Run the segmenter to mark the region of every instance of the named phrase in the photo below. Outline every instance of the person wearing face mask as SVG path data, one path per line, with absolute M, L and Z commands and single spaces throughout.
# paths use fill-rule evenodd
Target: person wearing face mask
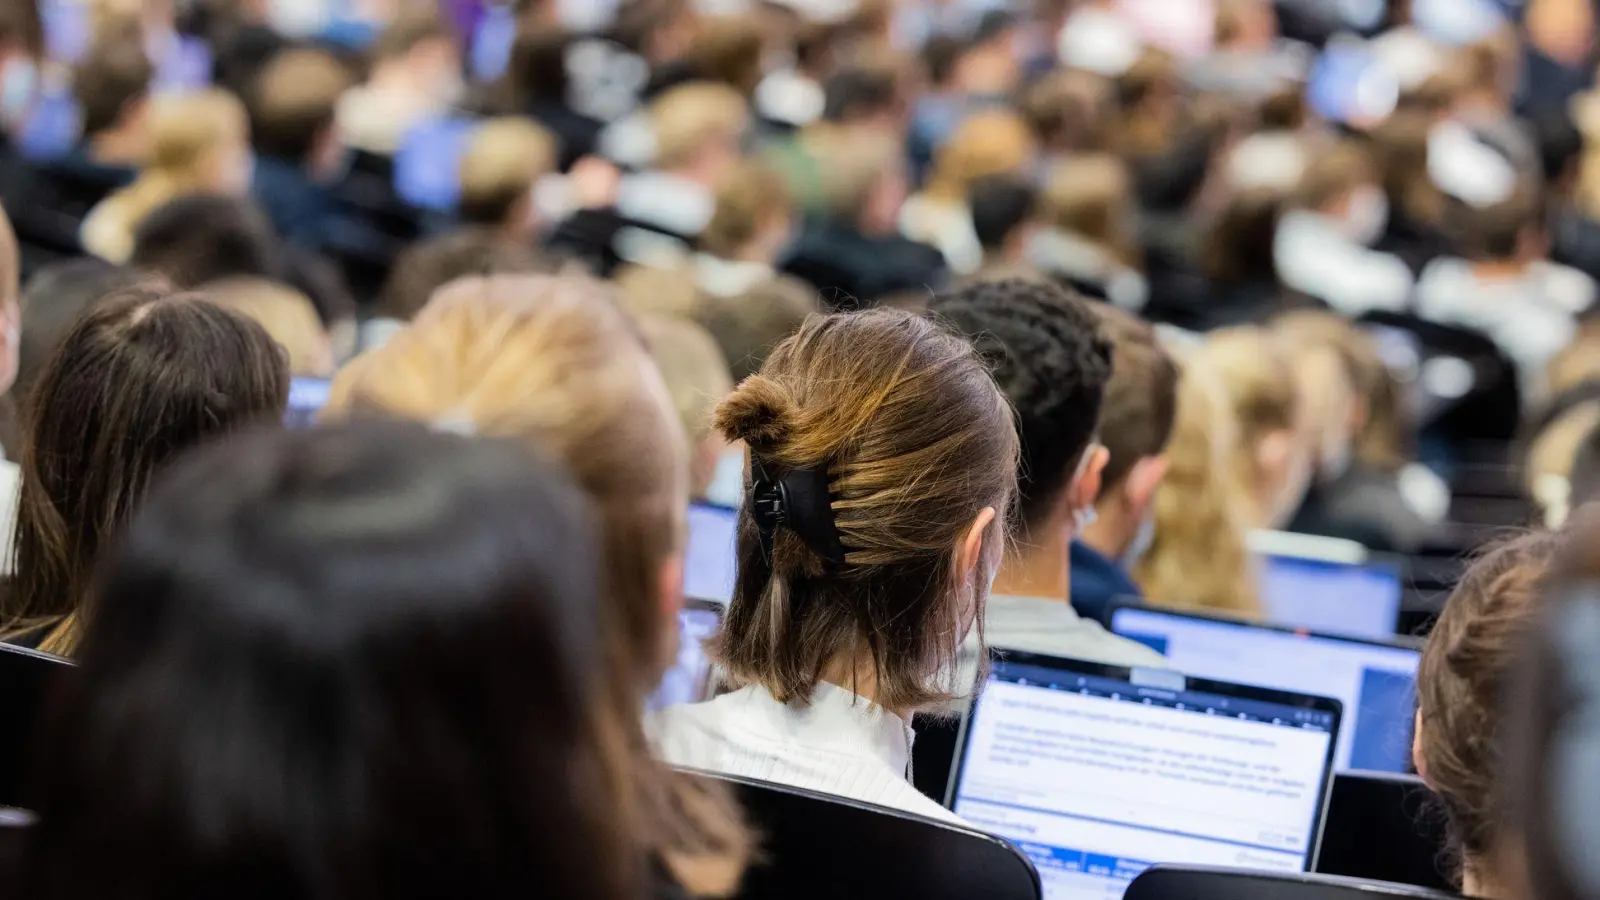
M 1412 271 L 1399 258 L 1370 248 L 1385 232 L 1388 221 L 1388 203 L 1375 166 L 1362 148 L 1346 143 L 1313 155 L 1289 202 L 1273 241 L 1273 256 L 1279 277 L 1286 287 L 1323 302 L 1341 314 L 1352 317 L 1376 310 L 1398 311 L 1406 308 L 1413 285 Z
M 1101 490 L 1110 455 L 1096 432 L 1102 425 L 1121 426 L 1103 416 L 1122 412 L 1104 406 L 1108 383 L 1112 384 L 1113 344 L 1107 340 L 1088 302 L 1044 280 L 1008 279 L 974 283 L 934 298 L 930 311 L 965 334 L 992 368 L 995 378 L 1015 409 L 1022 452 L 1018 462 L 1019 499 L 1012 511 L 1013 543 L 997 575 L 985 616 L 985 638 L 994 646 L 1084 659 L 1115 665 L 1162 665 L 1161 657 L 1147 647 L 1108 633 L 1095 619 L 1102 610 L 1076 608 L 1077 562 L 1088 554 L 1101 558 L 1085 567 L 1089 585 L 1098 586 L 1115 566 L 1103 553 L 1129 551 L 1144 513 L 1116 500 L 1138 494 L 1146 506 L 1163 467 L 1158 459 L 1119 468 L 1123 476 L 1106 491 Z M 1092 537 L 1103 550 L 1072 548 L 1073 540 Z M 1097 497 L 1108 512 L 1104 527 L 1097 530 Z M 1105 437 L 1105 441 L 1121 447 L 1126 434 Z M 1128 595 L 1137 596 L 1137 589 L 1123 576 Z M 975 671 L 976 652 L 963 661 Z
M 380 36 L 371 49 L 372 64 L 367 82 L 346 92 L 339 104 L 337 120 L 341 141 L 347 146 L 382 156 L 392 156 L 406 132 L 416 125 L 441 115 L 461 100 L 465 90 L 459 41 L 449 25 L 435 14 L 423 11 L 401 15 Z
M 1379 354 L 1375 339 L 1339 316 L 1303 310 L 1274 320 L 1271 330 L 1288 346 L 1309 408 L 1316 451 L 1314 480 L 1287 530 L 1353 540 L 1375 551 L 1410 553 L 1420 548 L 1436 530 L 1425 505 L 1401 487 L 1413 479 L 1396 442 L 1375 440 L 1381 432 L 1397 433 L 1403 429 L 1392 408 L 1400 387 Z
M 1071 600 L 1073 608 L 1085 618 L 1103 620 L 1112 601 L 1143 596 L 1129 573 L 1155 540 L 1154 496 L 1169 467 L 1165 453 L 1176 419 L 1178 369 L 1158 342 L 1152 328 L 1140 319 L 1099 303 L 1092 307 L 1113 347 L 1113 366 L 1100 414 L 1098 434 L 1109 455 L 1094 506 L 1096 520 L 1084 527 L 1071 546 Z

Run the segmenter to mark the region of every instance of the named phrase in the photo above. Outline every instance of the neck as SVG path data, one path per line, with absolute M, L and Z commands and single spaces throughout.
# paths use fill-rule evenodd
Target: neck
M 869 656 L 866 660 L 856 659 L 836 658 L 825 667 L 821 680 L 853 693 L 908 721 L 914 711 L 890 709 L 880 702 L 876 671 Z
M 96 162 L 104 164 L 138 164 L 142 155 L 139 136 L 135 130 L 128 127 L 117 127 L 99 133 L 90 139 L 89 146 L 91 158 Z
M 1473 272 L 1477 277 L 1488 280 L 1509 279 L 1521 276 L 1527 270 L 1527 263 L 1519 259 L 1509 259 L 1480 262 L 1473 265 Z
M 757 244 L 753 243 L 735 251 L 731 256 L 727 257 L 729 261 L 761 264 L 771 266 L 773 261 L 773 254 L 766 248 Z
M 1464 861 L 1463 869 L 1462 894 L 1466 897 L 1482 900 L 1507 900 L 1513 895 L 1506 890 L 1501 878 L 1487 867 L 1482 859 L 1469 858 Z
M 1014 554 L 1008 555 L 995 582 L 992 593 L 1002 595 L 1051 598 L 1067 601 L 1070 593 L 1070 568 L 1068 550 L 1071 537 L 1069 529 L 1060 524 L 1055 524 L 1033 535 L 1031 544 L 1019 544 Z
M 1128 523 L 1121 511 L 1108 503 L 1102 508 L 1097 507 L 1097 521 L 1085 528 L 1077 539 L 1107 558 L 1114 560 L 1120 559 L 1132 542 L 1138 527 L 1138 522 Z

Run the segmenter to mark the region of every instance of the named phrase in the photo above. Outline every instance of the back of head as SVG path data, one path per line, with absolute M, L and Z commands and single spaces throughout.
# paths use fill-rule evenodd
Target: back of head
M 734 387 L 728 366 L 717 343 L 705 329 L 688 320 L 654 316 L 639 318 L 639 326 L 664 382 L 690 449 L 690 495 L 702 498 L 712 479 L 723 442 L 714 432 L 712 421 L 715 407 Z
M 872 133 L 820 130 L 810 135 L 808 143 L 815 155 L 821 175 L 823 208 L 827 215 L 837 220 L 857 223 L 873 204 L 875 195 L 886 177 L 904 177 L 904 154 L 900 142 L 890 136 Z
M 332 375 L 334 363 L 328 336 L 310 300 L 294 289 L 264 279 L 238 278 L 204 285 L 202 291 L 220 305 L 240 313 L 258 323 L 286 352 L 291 373 L 298 376 L 325 377 Z
M 1002 249 L 1021 227 L 1035 218 L 1039 210 L 1040 200 L 1039 192 L 1027 178 L 1014 173 L 1003 173 L 980 177 L 969 185 L 966 201 L 971 213 L 974 231 L 981 247 L 988 253 Z
M 500 227 L 505 225 L 511 212 L 522 202 L 532 203 L 532 189 L 539 179 L 555 171 L 557 159 L 557 141 L 547 130 L 526 118 L 508 117 L 488 121 L 478 128 L 469 141 L 459 165 L 460 198 L 457 212 L 467 224 Z
M 724 84 L 709 82 L 690 82 L 666 91 L 651 104 L 649 113 L 656 144 L 655 166 L 662 169 L 674 169 L 693 162 L 697 157 L 715 144 L 736 145 L 744 132 L 749 116 L 745 99 L 739 92 Z
M 435 42 L 456 41 L 456 35 L 449 23 L 442 18 L 431 4 L 418 4 L 398 14 L 378 36 L 370 48 L 369 57 L 374 68 L 404 60 L 421 47 Z
M 1504 201 L 1483 207 L 1461 204 L 1451 215 L 1458 216 L 1461 244 L 1460 251 L 1469 258 L 1477 260 L 1519 260 L 1529 251 L 1529 238 L 1541 235 L 1547 215 L 1543 185 L 1535 179 L 1524 175 Z
M 125 113 L 148 97 L 155 74 L 138 28 L 112 30 L 98 36 L 73 73 L 73 91 L 82 111 L 82 134 L 91 139 L 117 125 Z
M 1109 460 L 1101 476 L 1101 496 L 1120 485 L 1140 460 L 1163 454 L 1171 437 L 1176 419 L 1178 374 L 1176 364 L 1159 343 L 1153 328 L 1142 320 L 1106 304 L 1090 304 L 1112 348 L 1112 364 L 1099 419 L 1099 440 L 1109 451 Z
M 206 174 L 202 170 L 220 148 L 230 140 L 242 140 L 248 133 L 248 119 L 243 105 L 231 94 L 221 90 L 205 90 L 192 93 L 164 96 L 153 100 L 149 125 L 149 156 L 145 171 L 163 175 L 178 182 L 180 191 L 192 189 Z
M 1270 283 L 1277 281 L 1274 242 L 1284 202 L 1284 193 L 1276 188 L 1260 187 L 1235 192 L 1225 200 L 1204 238 L 1201 256 L 1207 276 L 1219 284 L 1228 285 L 1264 281 Z
M 891 68 L 882 66 L 857 65 L 844 68 L 830 77 L 824 85 L 824 121 L 837 124 L 851 124 L 876 118 L 885 114 L 899 112 L 902 102 L 898 73 Z
M 45 52 L 44 28 L 37 5 L 32 3 L 8 4 L 0 14 L 0 46 L 14 48 L 32 57 L 42 56 Z
M 1508 836 L 1500 819 L 1500 737 L 1505 711 L 1501 702 L 1520 651 L 1537 622 L 1544 584 L 1562 547 L 1562 537 L 1551 533 L 1530 533 L 1487 549 L 1467 568 L 1430 633 L 1420 664 L 1417 683 L 1420 723 L 1415 746 L 1417 768 L 1446 808 L 1455 862 L 1463 867 L 1470 892 L 1476 884 L 1500 886 L 1496 856 Z
M 258 434 L 200 453 L 161 481 L 105 568 L 78 676 L 49 723 L 54 738 L 32 785 L 48 823 L 33 832 L 24 880 L 34 897 L 197 897 L 226 895 L 427 897 L 462 891 L 488 897 L 524 896 L 553 888 L 570 895 L 622 897 L 641 864 L 622 841 L 621 802 L 596 762 L 593 595 L 598 563 L 582 499 L 557 470 L 533 462 L 521 447 L 427 432 L 419 426 L 385 424 Z M 73 864 L 90 852 L 104 865 Z
M 820 487 L 790 509 L 791 522 L 802 514 L 827 523 L 835 542 L 802 539 L 793 528 L 777 528 L 768 554 L 748 502 L 740 513 L 737 586 L 716 648 L 716 655 L 736 682 L 760 684 L 780 702 L 806 704 L 824 672 L 837 665 L 836 678 L 875 677 L 875 702 L 886 709 L 908 712 L 949 694 L 935 679 L 952 661 L 971 617 L 981 622 L 984 596 L 1004 541 L 1003 518 L 1014 494 L 1017 442 L 1009 408 L 970 346 L 932 321 L 901 310 L 882 310 L 813 318 L 769 355 L 760 373 L 745 380 L 718 410 L 716 423 L 728 441 L 743 441 L 765 476 L 776 480 L 809 477 Z M 958 571 L 954 554 L 987 507 L 1000 515 L 984 532 L 984 558 L 975 573 Z
M 967 337 L 1014 409 L 1021 447 L 1017 502 L 1013 508 L 1013 529 L 1021 541 L 1052 523 L 1096 433 L 1107 382 L 1112 376 L 1112 350 L 1087 302 L 1046 281 L 1011 279 L 979 282 L 935 297 L 929 310 Z
M 1024 90 L 1019 101 L 1020 111 L 1030 126 L 1039 145 L 1051 151 L 1083 153 L 1109 150 L 1112 138 L 1112 86 L 1105 77 L 1081 70 L 1058 70 L 1045 75 Z
M 541 271 L 545 266 L 538 254 L 523 244 L 487 229 L 466 229 L 415 244 L 401 253 L 379 297 L 376 311 L 388 317 L 408 322 L 423 308 L 438 289 L 458 279 L 496 275 L 527 274 Z
M 30 278 L 22 293 L 21 304 L 23 325 L 20 336 L 18 376 L 12 388 L 14 395 L 26 401 L 45 364 L 70 328 L 85 311 L 137 282 L 140 277 L 131 270 L 116 266 L 94 257 L 83 257 L 42 267 Z
M 762 77 L 764 41 L 762 22 L 755 14 L 710 17 L 701 22 L 699 33 L 690 51 L 690 64 L 697 76 L 729 86 L 746 96 L 753 94 Z
M 1107 154 L 1089 154 L 1069 158 L 1053 167 L 1044 191 L 1044 219 L 1051 227 L 1121 253 L 1132 251 L 1135 206 L 1131 181 L 1126 167 L 1117 157 Z
M 249 200 L 204 194 L 194 194 L 173 199 L 152 210 L 139 224 L 134 233 L 134 248 L 129 263 L 135 268 L 161 275 L 181 288 L 190 289 L 209 282 L 235 277 L 255 277 L 281 281 L 288 276 L 284 247 L 264 214 Z
M 937 152 L 927 189 L 929 196 L 952 202 L 964 202 L 972 182 L 981 176 L 1005 173 L 1022 173 L 1031 161 L 1035 149 L 1033 137 L 1026 123 L 1014 113 L 994 111 L 974 114 L 963 122 Z
M 524 275 L 463 279 L 441 291 L 414 321 L 381 347 L 357 359 L 337 375 L 325 414 L 333 416 L 392 415 L 521 440 L 567 468 L 587 495 L 599 518 L 604 566 L 601 613 L 608 706 L 627 742 L 607 762 L 619 779 L 629 782 L 645 807 L 635 823 L 641 844 L 663 854 L 670 865 L 685 856 L 730 865 L 707 867 L 736 878 L 744 854 L 743 837 L 716 804 L 681 805 L 687 789 L 652 762 L 638 723 L 645 695 L 656 686 L 671 657 L 664 644 L 663 568 L 682 547 L 687 499 L 687 450 L 664 386 L 633 324 L 614 302 L 606 284 L 584 278 Z
M 248 105 L 253 144 L 262 155 L 299 163 L 306 162 L 333 126 L 339 99 L 355 80 L 348 68 L 333 54 L 322 50 L 291 48 L 277 54 L 266 64 L 253 83 Z
M 727 259 L 734 259 L 761 234 L 762 229 L 776 219 L 787 221 L 792 213 L 792 199 L 786 182 L 779 172 L 758 163 L 746 162 L 735 167 L 717 185 L 715 211 L 700 239 L 700 248 L 710 255 Z
M 1288 475 L 1288 468 L 1310 462 L 1295 455 L 1304 449 L 1294 445 L 1302 423 L 1301 400 L 1294 368 L 1289 362 L 1283 343 L 1262 327 L 1240 327 L 1213 332 L 1197 352 L 1200 360 L 1216 376 L 1239 427 L 1239 440 L 1230 451 L 1233 456 L 1230 465 L 1241 489 L 1258 492 L 1279 474 Z
M 150 289 L 132 289 L 91 309 L 69 331 L 39 377 L 31 406 L 15 541 L 15 579 L 4 600 L 4 629 L 10 634 L 52 629 L 42 648 L 69 654 L 77 645 L 89 576 L 102 547 L 114 538 L 142 498 L 152 477 L 181 453 L 237 429 L 281 419 L 287 400 L 289 374 L 283 353 L 260 326 L 197 295 L 168 295 Z

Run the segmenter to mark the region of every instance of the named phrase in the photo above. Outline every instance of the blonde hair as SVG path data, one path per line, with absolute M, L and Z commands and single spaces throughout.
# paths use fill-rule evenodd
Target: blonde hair
M 1154 499 L 1155 538 L 1149 549 L 1134 568 L 1133 576 L 1152 604 L 1176 608 L 1216 610 L 1253 617 L 1262 614 L 1246 545 L 1247 524 L 1228 467 L 1232 447 L 1239 442 L 1239 428 L 1221 380 L 1202 359 L 1186 359 L 1179 382 L 1176 420 L 1165 453 L 1170 467 Z
M 543 127 L 523 117 L 505 117 L 487 121 L 474 132 L 459 163 L 460 195 L 458 210 L 462 218 L 469 223 L 493 226 L 502 226 L 519 201 L 529 198 L 536 181 L 555 170 L 557 159 L 556 139 Z
M 690 494 L 695 497 L 703 496 L 715 474 L 716 457 L 705 455 L 723 444 L 715 433 L 712 421 L 716 405 L 731 392 L 734 386 L 727 364 L 717 343 L 701 326 L 688 320 L 644 315 L 638 322 L 653 358 L 660 372 L 690 449 Z
M 975 180 L 987 176 L 1021 171 L 1032 159 L 1035 148 L 1034 136 L 1026 121 L 1012 112 L 991 111 L 974 115 L 964 121 L 935 155 L 933 170 L 925 192 L 928 197 L 949 202 L 966 203 L 968 189 Z
M 821 177 L 823 209 L 831 216 L 841 219 L 856 220 L 866 210 L 875 189 L 887 174 L 903 168 L 903 150 L 891 136 L 868 132 L 818 128 L 808 133 L 807 143 L 816 155 Z
M 87 248 L 112 262 L 123 263 L 132 255 L 134 231 L 152 211 L 179 197 L 206 190 L 214 177 L 219 152 L 231 141 L 247 144 L 249 132 L 248 119 L 242 103 L 224 90 L 207 90 L 154 99 L 148 121 L 149 149 L 148 159 L 133 183 L 109 197 L 84 224 L 84 240 Z
M 1244 498 L 1255 496 L 1263 478 L 1257 449 L 1270 434 L 1282 431 L 1299 433 L 1301 400 L 1295 366 L 1290 365 L 1282 344 L 1264 329 L 1250 325 L 1213 332 L 1195 354 L 1216 376 L 1238 426 L 1237 439 L 1230 448 L 1228 466 L 1236 487 Z
M 222 306 L 232 309 L 257 322 L 287 353 L 291 375 L 323 377 L 330 376 L 335 368 L 331 343 L 311 301 L 303 294 L 291 288 L 262 279 L 239 277 L 202 286 L 200 291 Z
M 1375 339 L 1343 317 L 1331 313 L 1307 310 L 1288 313 L 1274 321 L 1273 330 L 1283 336 L 1291 353 L 1298 355 L 1298 347 L 1324 350 L 1337 354 L 1356 396 L 1365 406 L 1365 416 L 1353 436 L 1352 456 L 1369 466 L 1389 472 L 1398 471 L 1411 459 L 1414 428 L 1404 408 L 1401 385 L 1382 357 Z
M 607 284 L 585 278 L 552 276 L 504 276 L 460 280 L 442 289 L 406 329 L 338 374 L 325 415 L 392 414 L 520 439 L 565 465 L 588 495 L 601 521 L 607 585 L 603 622 L 614 756 L 607 764 L 635 802 L 628 814 L 640 846 L 662 858 L 692 893 L 714 895 L 732 892 L 749 852 L 749 841 L 729 800 L 720 793 L 676 776 L 653 759 L 639 721 L 644 700 L 670 662 L 664 645 L 658 582 L 661 563 L 683 548 L 687 468 L 686 444 L 667 404 L 665 389 L 633 324 L 615 304 Z
M 792 210 L 791 196 L 784 177 L 771 167 L 752 162 L 744 162 L 728 173 L 717 186 L 715 211 L 701 238 L 701 249 L 712 255 L 725 258 L 732 257 L 749 244 L 760 232 L 761 227 L 775 214 L 787 218 Z
M 1124 262 L 1130 262 L 1136 254 L 1132 230 L 1135 207 L 1131 177 L 1125 164 L 1112 154 L 1095 153 L 1079 155 L 1066 159 L 1052 168 L 1042 198 L 1045 219 L 1051 227 L 1084 239 L 1109 251 Z
M 719 83 L 695 82 L 670 89 L 653 102 L 649 113 L 656 144 L 656 166 L 668 170 L 689 162 L 715 139 L 738 140 L 749 121 L 746 100 L 733 88 Z

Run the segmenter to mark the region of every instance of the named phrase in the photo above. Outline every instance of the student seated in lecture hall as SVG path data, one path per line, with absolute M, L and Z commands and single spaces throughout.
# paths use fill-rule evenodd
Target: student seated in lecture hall
M 711 654 L 738 689 L 708 702 L 667 708 L 651 722 L 661 755 L 668 763 L 787 784 L 954 822 L 954 816 L 908 782 L 912 713 L 948 702 L 958 691 L 953 662 L 983 608 L 1004 550 L 1006 512 L 1013 499 L 1018 445 L 1008 404 L 968 343 L 929 319 L 903 311 L 885 309 L 809 320 L 725 400 L 716 414 L 723 437 L 750 447 L 749 495 L 741 510 L 737 587 Z

